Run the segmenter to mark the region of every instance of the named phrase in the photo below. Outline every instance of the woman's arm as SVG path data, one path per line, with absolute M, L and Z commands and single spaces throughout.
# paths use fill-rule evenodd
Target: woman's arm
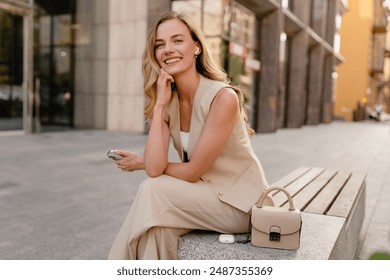
M 159 176 L 163 174 L 168 162 L 169 133 L 169 129 L 167 124 L 164 119 L 165 111 L 163 108 L 155 108 L 153 118 L 145 147 L 144 158 L 144 164 L 146 173 L 151 177 L 155 177 Z
M 237 94 L 230 88 L 223 88 L 216 96 L 212 104 L 202 133 L 198 143 L 194 151 L 190 162 L 186 163 L 168 163 L 165 169 L 164 173 L 192 183 L 198 181 L 203 174 L 210 169 L 214 162 L 222 151 L 229 138 L 240 115 L 240 104 Z
M 151 177 L 156 177 L 162 174 L 167 167 L 168 159 L 169 135 L 169 129 L 167 124 L 164 119 L 166 110 L 171 97 L 171 83 L 174 81 L 172 76 L 167 73 L 161 68 L 159 77 L 157 81 L 157 99 L 155 107 L 154 106 L 153 117 L 145 147 L 144 158 L 144 164 L 146 173 Z

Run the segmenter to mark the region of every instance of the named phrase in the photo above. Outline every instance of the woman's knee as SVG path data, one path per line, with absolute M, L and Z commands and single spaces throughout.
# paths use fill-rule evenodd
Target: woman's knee
M 147 188 L 156 186 L 157 182 L 157 180 L 155 180 L 159 177 L 151 178 L 153 177 L 150 177 L 146 179 L 141 183 L 140 187 L 143 188 Z
M 150 177 L 144 180 L 139 187 L 138 193 L 148 193 L 155 192 L 157 191 L 159 186 L 161 186 L 162 181 L 161 176 L 159 177 Z
M 168 185 L 172 185 L 174 182 L 175 178 L 168 176 L 163 174 L 163 175 L 156 177 L 150 177 L 146 179 L 141 183 L 140 188 L 147 189 L 161 187 Z

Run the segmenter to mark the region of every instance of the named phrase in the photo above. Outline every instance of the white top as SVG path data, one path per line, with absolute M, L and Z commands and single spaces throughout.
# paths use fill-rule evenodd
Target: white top
M 187 153 L 188 151 L 189 133 L 190 132 L 186 132 L 180 131 L 180 138 L 183 150 Z

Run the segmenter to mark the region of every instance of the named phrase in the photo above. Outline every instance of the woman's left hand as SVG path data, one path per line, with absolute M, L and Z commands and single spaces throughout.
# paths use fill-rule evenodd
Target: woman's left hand
M 169 74 L 162 68 L 161 67 L 159 76 L 157 82 L 157 98 L 156 105 L 166 106 L 169 102 L 171 98 L 171 84 L 174 83 L 174 78 Z
M 129 172 L 137 170 L 144 170 L 144 160 L 142 156 L 140 154 L 133 152 L 119 150 L 115 150 L 115 153 L 119 155 L 123 156 L 123 159 L 117 160 L 114 162 L 118 165 L 116 166 L 123 171 L 129 171 Z

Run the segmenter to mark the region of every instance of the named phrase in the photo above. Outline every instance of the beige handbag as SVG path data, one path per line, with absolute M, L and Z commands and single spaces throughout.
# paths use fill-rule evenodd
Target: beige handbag
M 294 208 L 292 198 L 288 191 L 283 188 L 277 187 L 271 187 L 264 192 L 261 197 L 258 204 L 253 206 L 251 216 L 251 242 L 253 246 L 272 248 L 293 250 L 297 250 L 300 245 L 300 235 L 302 223 L 301 214 L 299 210 Z M 289 208 L 263 205 L 264 200 L 268 193 L 276 190 L 284 192 L 288 198 Z

